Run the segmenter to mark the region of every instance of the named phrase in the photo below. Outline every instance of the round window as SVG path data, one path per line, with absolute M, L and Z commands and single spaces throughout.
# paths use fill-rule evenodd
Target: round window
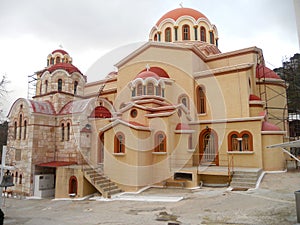
M 136 109 L 132 109 L 130 113 L 131 117 L 135 118 L 137 115 L 137 110 Z

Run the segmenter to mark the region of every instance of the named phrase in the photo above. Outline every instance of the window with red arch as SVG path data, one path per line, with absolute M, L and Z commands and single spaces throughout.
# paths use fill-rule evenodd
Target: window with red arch
M 115 135 L 114 140 L 114 153 L 125 153 L 125 135 L 121 132 L 119 132 Z
M 206 31 L 205 27 L 201 26 L 200 29 L 200 40 L 206 42 Z
M 189 25 L 185 24 L 187 25 L 183 25 L 182 30 L 182 40 L 190 40 L 190 29 Z
M 252 134 L 248 131 L 236 132 L 238 131 L 232 131 L 228 136 L 228 151 L 237 151 L 242 152 L 249 151 L 253 151 L 253 139 Z
M 166 152 L 166 135 L 164 133 L 160 131 L 161 132 L 157 132 L 155 135 L 155 147 L 154 151 L 157 152 Z
M 171 28 L 169 27 L 165 29 L 165 42 L 171 42 L 172 40 L 171 32 Z

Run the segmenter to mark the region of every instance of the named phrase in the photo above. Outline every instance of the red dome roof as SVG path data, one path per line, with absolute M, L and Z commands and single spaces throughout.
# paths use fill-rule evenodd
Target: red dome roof
M 175 129 L 176 130 L 191 130 L 191 129 L 188 124 L 182 123 L 178 123 Z
M 257 96 L 253 94 L 250 94 L 249 99 L 251 101 L 260 101 L 261 100 L 260 97 Z
M 262 131 L 281 131 L 281 129 L 277 126 L 268 122 L 264 121 L 262 124 Z
M 276 73 L 267 67 L 261 64 L 256 67 L 256 78 L 265 78 L 263 77 L 268 78 L 277 79 L 281 79 Z
M 149 71 L 153 72 L 159 76 L 159 77 L 170 78 L 166 71 L 159 67 L 150 67 Z M 147 71 L 147 69 L 145 69 L 141 72 Z
M 61 49 L 56 49 L 58 50 L 55 50 L 51 53 L 53 54 L 57 52 L 58 52 L 64 55 L 67 54 L 67 55 L 69 54 L 65 51 Z
M 93 111 L 90 116 L 92 118 L 111 118 L 112 116 L 110 112 L 106 107 L 102 106 L 97 106 Z
M 190 16 L 194 18 L 196 20 L 200 19 L 198 18 L 203 18 L 207 19 L 207 17 L 205 15 L 198 11 L 190 8 L 179 8 L 172 10 L 165 14 L 160 18 L 156 24 L 157 26 L 164 20 L 168 18 L 170 18 L 176 21 L 176 20 L 182 16 Z
M 143 71 L 137 75 L 136 78 L 140 78 L 145 79 L 149 77 L 152 77 L 158 80 L 159 79 L 161 78 L 155 73 L 151 71 Z
M 77 72 L 81 74 L 82 74 L 80 70 L 76 67 L 70 63 L 58 63 L 46 69 L 47 70 L 52 73 L 54 71 L 60 69 L 65 70 L 70 74 L 75 73 L 73 72 Z

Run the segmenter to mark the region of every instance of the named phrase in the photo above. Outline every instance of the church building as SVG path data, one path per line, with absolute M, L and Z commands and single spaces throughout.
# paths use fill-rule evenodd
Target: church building
M 185 188 L 197 187 L 203 184 L 219 184 L 230 185 L 238 171 L 249 170 L 257 171 L 258 176 L 261 171 L 280 171 L 285 169 L 285 158 L 281 149 L 268 149 L 267 146 L 283 142 L 288 135 L 286 122 L 275 119 L 287 116 L 285 87 L 284 81 L 274 72 L 266 67 L 262 50 L 256 46 L 223 53 L 218 48 L 219 34 L 216 26 L 201 12 L 188 8 L 178 8 L 164 14 L 152 28 L 149 35 L 149 41 L 115 64 L 118 72 L 112 72 L 103 79 L 95 82 L 88 82 L 88 78 L 73 63 L 72 57 L 65 50 L 57 49 L 48 55 L 46 67 L 36 73 L 37 80 L 35 95 L 32 99 L 20 98 L 13 103 L 8 115 L 9 121 L 8 150 L 7 162 L 15 167 L 13 191 L 30 196 L 51 197 L 82 197 L 98 191 L 104 198 L 125 191 L 135 191 L 148 186 L 181 186 Z

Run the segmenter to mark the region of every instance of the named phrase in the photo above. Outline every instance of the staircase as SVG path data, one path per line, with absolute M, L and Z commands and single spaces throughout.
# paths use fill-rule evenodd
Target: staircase
M 237 189 L 241 188 L 245 189 L 254 188 L 256 187 L 256 184 L 262 172 L 262 169 L 256 168 L 242 169 L 235 168 L 234 171 L 230 185 L 233 189 Z
M 83 169 L 84 177 L 101 193 L 104 198 L 110 198 L 112 195 L 117 194 L 122 192 L 122 190 L 113 182 L 102 173 L 100 168 L 92 168 L 91 167 Z

